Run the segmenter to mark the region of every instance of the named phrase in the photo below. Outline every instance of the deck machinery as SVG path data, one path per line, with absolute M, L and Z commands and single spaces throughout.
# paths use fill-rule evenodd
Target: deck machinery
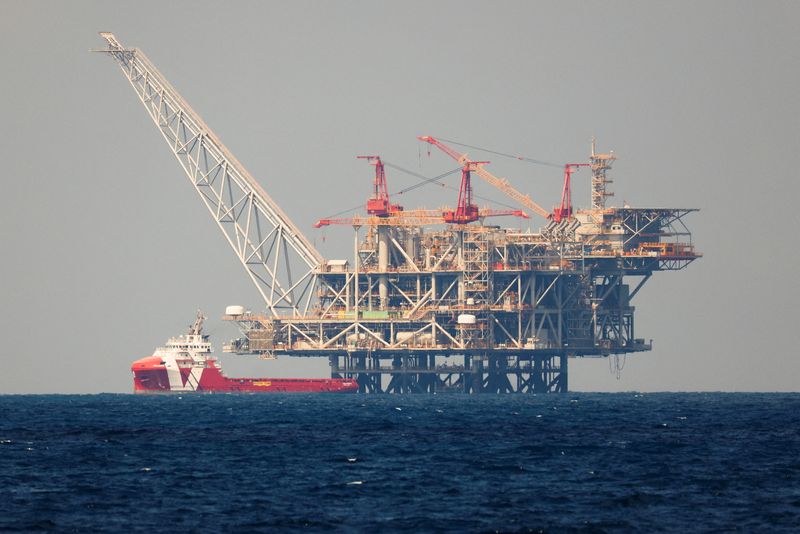
M 354 246 L 346 258 L 326 261 L 139 49 L 124 49 L 111 33 L 102 33 L 109 47 L 101 49 L 118 63 L 250 277 L 266 305 L 266 314 L 251 313 L 240 306 L 229 306 L 223 319 L 237 323 L 244 336 L 225 346 L 224 351 L 246 354 L 329 358 L 332 377 L 355 377 L 362 392 L 381 393 L 442 392 L 567 392 L 569 357 L 603 357 L 651 350 L 652 343 L 636 336 L 632 301 L 654 272 L 682 269 L 699 257 L 683 218 L 695 209 L 607 207 L 609 172 L 615 155 L 590 152 L 592 207 L 585 210 L 560 209 L 559 217 L 548 216 L 546 225 L 537 232 L 487 225 L 483 218 L 471 224 L 440 224 L 433 227 L 415 223 L 413 218 L 369 216 L 353 219 Z M 479 171 L 490 176 L 483 166 L 471 162 Z

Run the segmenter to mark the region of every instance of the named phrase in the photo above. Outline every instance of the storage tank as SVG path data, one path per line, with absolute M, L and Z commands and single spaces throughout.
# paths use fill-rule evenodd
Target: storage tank
M 225 315 L 236 316 L 244 314 L 245 310 L 244 306 L 236 305 L 231 305 L 226 307 L 225 311 Z
M 460 314 L 457 319 L 457 323 L 461 325 L 472 325 L 476 324 L 476 316 L 472 314 Z
M 375 339 L 376 336 L 379 339 L 383 339 L 383 335 L 380 333 L 376 333 L 374 337 L 363 332 L 358 333 L 354 333 L 346 335 L 346 341 L 349 343 L 355 343 L 360 341 L 364 341 L 368 339 Z

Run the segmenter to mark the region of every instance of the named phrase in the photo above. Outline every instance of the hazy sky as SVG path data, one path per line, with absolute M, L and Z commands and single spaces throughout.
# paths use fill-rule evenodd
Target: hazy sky
M 800 143 L 800 3 L 796 2 L 105 2 L 41 2 L 0 0 L 0 159 L 2 163 L 0 364 L 0 393 L 132 391 L 130 363 L 187 326 L 198 306 L 206 310 L 215 347 L 238 333 L 219 319 L 228 303 L 259 309 L 257 294 L 122 74 L 110 59 L 87 49 L 104 46 L 97 31 L 113 31 L 124 45 L 140 47 L 328 258 L 351 255 L 351 229 L 312 230 L 313 221 L 359 203 L 368 195 L 372 168 L 354 156 L 378 153 L 390 162 L 430 176 L 453 168 L 452 162 L 419 146 L 416 135 L 433 135 L 553 162 L 586 160 L 591 136 L 619 155 L 613 173 L 614 204 L 702 208 L 687 219 L 704 258 L 681 272 L 656 274 L 635 299 L 637 336 L 654 340 L 654 351 L 629 357 L 620 381 L 609 372 L 607 360 L 571 360 L 570 385 L 573 390 L 800 390 L 798 306 L 800 299 L 797 154 Z M 472 152 L 546 207 L 558 203 L 561 171 Z M 225 358 L 226 371 L 325 377 L 327 360 L 271 362 Z M 424 187 L 401 200 L 406 206 L 455 204 L 454 191 Z M 584 170 L 573 176 L 576 204 L 588 205 L 588 174 Z M 391 191 L 417 183 L 416 178 L 388 169 Z M 499 199 L 483 182 L 475 182 L 476 194 Z

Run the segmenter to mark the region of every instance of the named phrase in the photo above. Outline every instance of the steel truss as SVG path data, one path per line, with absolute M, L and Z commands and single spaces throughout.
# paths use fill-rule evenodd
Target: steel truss
M 320 254 L 242 165 L 140 50 L 123 48 L 112 33 L 102 33 L 108 44 L 106 52 L 116 61 L 175 156 L 251 279 L 269 310 L 276 318 L 282 311 L 298 315 L 308 312 L 315 297 L 318 267 L 324 262 Z
M 561 393 L 568 391 L 567 355 L 500 355 L 489 353 L 446 358 L 435 353 L 407 354 L 395 356 L 382 365 L 380 357 L 372 353 L 356 352 L 343 355 L 330 356 L 331 376 L 356 379 L 362 393 L 445 393 L 449 392 L 466 393 Z

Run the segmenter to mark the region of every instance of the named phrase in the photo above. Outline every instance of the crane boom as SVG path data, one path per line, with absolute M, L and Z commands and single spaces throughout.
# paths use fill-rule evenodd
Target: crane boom
M 435 225 L 455 222 L 448 219 L 448 214 L 456 213 L 453 209 L 445 210 L 425 210 L 397 211 L 388 216 L 356 216 L 349 218 L 327 218 L 321 219 L 314 224 L 315 229 L 331 225 L 374 226 L 386 226 L 409 227 L 429 225 Z M 501 210 L 481 209 L 477 211 L 476 220 L 489 217 L 510 216 L 530 218 L 523 210 Z
M 277 317 L 281 311 L 297 314 L 307 312 L 315 296 L 318 268 L 324 261 L 323 257 L 245 168 L 229 151 L 214 133 L 140 50 L 123 48 L 112 33 L 101 32 L 109 47 L 99 51 L 107 53 L 117 62 L 206 206 L 258 290 L 269 311 Z M 297 271 L 293 277 L 292 268 Z
M 440 214 L 432 217 L 420 216 L 407 216 L 402 212 L 398 212 L 400 214 L 386 217 L 374 216 L 356 216 L 349 218 L 331 218 L 321 219 L 314 224 L 314 228 L 321 228 L 326 226 L 335 225 L 370 226 L 420 227 L 419 226 L 443 224 L 444 222 Z
M 533 201 L 528 195 L 522 193 L 516 189 L 504 178 L 497 177 L 486 170 L 483 164 L 476 164 L 474 168 L 474 172 L 485 181 L 489 183 L 522 205 L 546 219 L 550 219 L 552 214 Z M 460 164 L 465 164 L 474 163 L 464 154 L 459 153 L 432 136 L 421 136 L 417 138 L 435 146 L 447 154 L 454 159 Z

